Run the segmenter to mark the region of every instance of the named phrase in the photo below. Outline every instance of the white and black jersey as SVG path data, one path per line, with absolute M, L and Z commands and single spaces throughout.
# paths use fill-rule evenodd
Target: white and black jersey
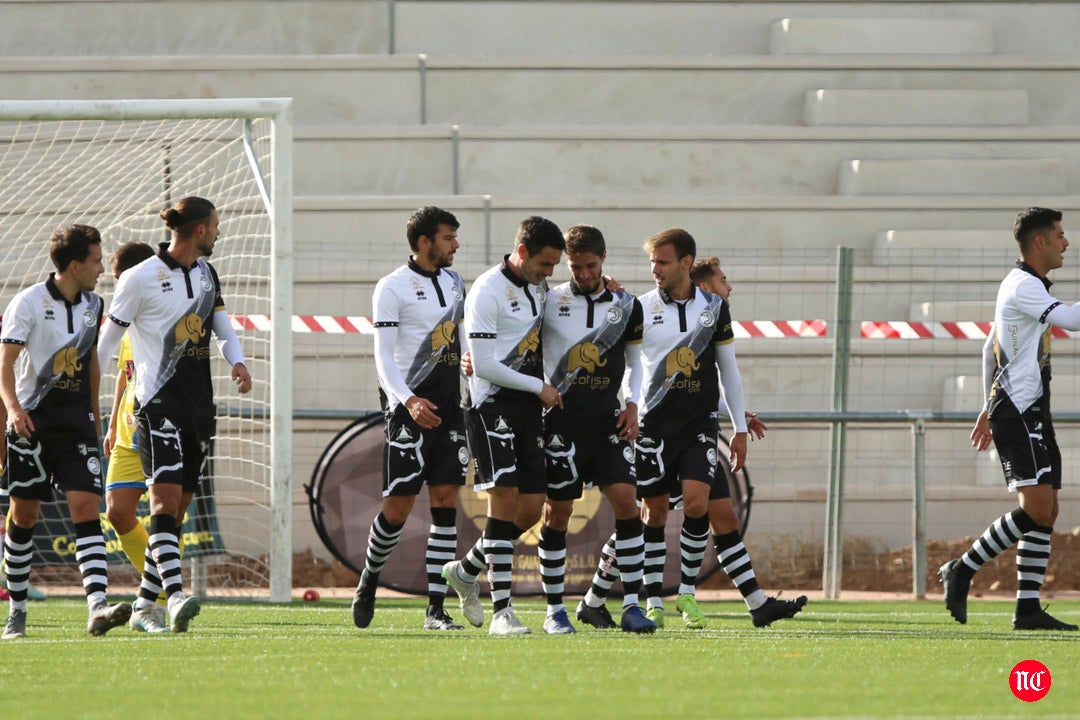
M 214 414 L 213 397 L 210 369 L 210 338 L 215 312 L 224 308 L 218 276 L 212 266 L 202 257 L 189 267 L 182 266 L 167 251 L 167 245 L 162 245 L 157 255 L 124 272 L 119 279 L 108 313 L 109 319 L 128 331 L 136 368 L 136 410 L 146 408 L 156 414 L 177 417 L 206 417 Z
M 563 408 L 553 407 L 546 415 L 546 427 L 574 428 L 581 432 L 608 426 L 613 420 L 620 405 L 618 395 L 626 368 L 625 345 L 640 343 L 642 339 L 642 308 L 637 299 L 625 291 L 613 292 L 606 289 L 593 296 L 579 292 L 572 283 L 566 282 L 548 291 L 543 326 L 544 369 L 548 382 L 559 390 L 563 399 Z
M 696 432 L 693 428 L 717 413 L 720 393 L 715 346 L 733 342 L 734 338 L 728 304 L 717 295 L 692 287 L 690 299 L 676 302 L 658 287 L 639 298 L 644 314 L 642 341 L 642 360 L 644 371 L 641 412 L 642 432 L 654 437 L 674 437 Z
M 1050 359 L 1051 325 L 1047 318 L 1051 311 L 1062 303 L 1049 293 L 1050 281 L 1040 276 L 1024 263 L 1018 263 L 1017 267 L 1010 271 L 1000 284 L 996 301 L 994 331 L 994 350 L 996 365 L 989 407 L 992 416 L 995 407 L 1006 401 L 1011 402 L 1019 413 L 1023 413 L 1044 398 L 1043 412 L 1049 413 L 1051 365 Z
M 515 275 L 505 258 L 502 264 L 488 270 L 476 279 L 466 300 L 464 322 L 468 347 L 472 352 L 475 371 L 469 379 L 469 396 L 466 401 L 472 408 L 492 399 L 513 399 L 523 393 L 536 394 L 543 388 L 542 367 L 541 329 L 547 292 L 547 283 L 531 284 Z M 491 360 L 504 367 L 498 369 L 498 382 L 480 377 Z M 474 349 L 478 339 L 490 344 L 493 358 L 485 357 Z
M 20 404 L 28 413 L 35 427 L 35 436 L 78 435 L 96 437 L 91 400 L 91 358 L 97 342 L 103 309 L 102 297 L 92 292 L 82 291 L 73 303 L 67 301 L 55 283 L 54 275 L 50 274 L 49 279 L 24 289 L 14 297 L 3 314 L 0 342 L 25 346 L 15 365 L 16 394 Z
M 375 337 L 379 386 L 391 411 L 413 395 L 421 397 L 448 411 L 460 405 L 460 385 L 459 381 L 460 349 L 459 326 L 464 313 L 465 286 L 460 274 L 444 268 L 433 272 L 424 271 L 411 260 L 378 281 L 373 296 Z M 393 344 L 385 342 L 393 336 Z

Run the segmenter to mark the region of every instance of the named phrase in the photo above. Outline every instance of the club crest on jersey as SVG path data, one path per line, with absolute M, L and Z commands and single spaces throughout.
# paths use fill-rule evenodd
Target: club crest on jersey
M 682 373 L 685 377 L 690 377 L 700 366 L 693 351 L 690 347 L 683 346 L 675 349 L 668 354 L 665 363 L 665 376 L 671 377 L 678 373 Z
M 460 301 L 463 296 L 463 291 L 461 286 L 456 283 L 451 283 L 451 293 L 456 300 Z
M 79 359 L 77 347 L 64 347 L 54 355 L 53 362 L 53 377 L 57 377 L 63 375 L 74 377 L 77 372 L 82 370 L 83 366 Z
M 204 271 L 201 276 L 200 281 L 200 286 L 204 292 L 210 292 L 213 288 L 212 281 L 208 273 Z
M 539 347 L 540 337 L 539 332 L 539 328 L 533 327 L 517 347 L 518 356 L 522 356 L 529 352 L 536 353 Z
M 512 287 L 507 287 L 507 298 L 511 312 L 516 312 L 520 310 L 520 304 L 517 297 L 517 293 L 516 289 Z
M 86 327 L 93 327 L 96 323 L 97 319 L 95 313 L 89 310 L 86 310 L 83 315 L 83 322 Z
M 431 334 L 431 338 L 432 356 L 436 356 L 442 353 L 443 349 L 449 347 L 455 341 L 457 325 L 453 320 L 446 320 L 435 327 Z
M 624 315 L 622 307 L 617 306 L 613 306 L 607 310 L 605 314 L 606 321 L 610 324 L 617 325 L 622 321 Z
M 703 310 L 699 316 L 699 322 L 700 326 L 705 327 L 710 327 L 715 324 L 716 320 L 712 313 L 707 310 Z
M 206 336 L 207 331 L 204 327 L 202 317 L 196 313 L 189 313 L 180 319 L 174 329 L 175 346 L 171 353 L 171 357 L 175 358 L 185 353 L 198 359 L 209 358 L 209 349 L 200 345 L 200 340 Z M 185 350 L 190 343 L 190 348 Z
M 424 291 L 423 287 L 418 278 L 411 278 L 410 281 L 413 290 L 418 300 L 422 300 L 426 299 L 426 295 Z
M 571 373 L 580 368 L 583 368 L 590 373 L 594 373 L 598 367 L 603 367 L 609 362 L 601 357 L 602 354 L 598 346 L 590 342 L 583 342 L 573 347 L 568 354 L 567 367 L 567 374 Z

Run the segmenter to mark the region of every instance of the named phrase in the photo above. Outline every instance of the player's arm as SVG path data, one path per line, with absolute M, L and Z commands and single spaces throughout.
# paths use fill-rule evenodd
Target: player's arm
M 106 457 L 111 457 L 113 447 L 115 442 L 118 429 L 118 419 L 120 414 L 122 399 L 127 386 L 127 375 L 123 367 L 117 374 L 114 390 L 114 396 L 107 431 L 103 443 L 104 452 Z
M 22 407 L 17 396 L 14 370 L 17 357 L 23 349 L 23 344 L 11 342 L 3 342 L 0 346 L 0 396 L 2 396 L 7 416 L 7 426 L 14 430 L 18 434 L 28 437 L 32 435 L 34 431 L 33 423 L 28 414 Z
M 475 298 L 475 304 L 466 309 L 468 340 L 469 349 L 471 353 L 475 376 L 501 387 L 528 392 L 538 395 L 544 407 L 562 406 L 561 396 L 555 388 L 538 378 L 518 372 L 503 364 L 495 355 L 496 349 L 498 306 L 499 299 L 491 295 L 474 293 L 470 298 Z M 471 319 L 468 310 L 472 310 Z
M 639 427 L 638 410 L 643 379 L 643 368 L 641 360 L 641 343 L 626 343 L 624 353 L 626 367 L 623 386 L 625 405 L 618 417 L 616 425 L 620 436 L 632 441 L 638 437 L 640 431 Z
M 90 401 L 94 424 L 95 437 L 100 439 L 101 427 L 101 416 L 99 395 L 101 374 L 97 348 L 91 348 L 89 375 L 90 393 Z
M 982 349 L 982 373 L 983 405 L 970 436 L 973 447 L 979 451 L 988 449 L 992 441 L 992 436 L 988 420 L 988 407 L 989 395 L 994 379 L 996 368 L 996 358 L 994 352 L 994 341 L 996 329 L 992 325 Z
M 720 373 L 721 386 L 724 400 L 728 407 L 729 415 L 735 433 L 730 443 L 731 453 L 729 459 L 732 464 L 732 471 L 736 472 L 744 466 L 747 450 L 747 428 L 744 398 L 741 377 L 737 364 L 733 342 L 726 342 L 715 346 L 716 354 L 716 363 Z
M 437 413 L 439 409 L 435 403 L 414 394 L 398 364 L 395 355 L 399 334 L 401 301 L 384 279 L 377 284 L 373 294 L 375 359 L 378 382 L 383 391 L 405 407 L 415 422 L 423 429 L 434 429 L 442 423 Z
M 252 386 L 252 380 L 248 370 L 240 342 L 233 328 L 227 310 L 222 306 L 214 311 L 212 328 L 216 337 L 219 350 L 231 367 L 231 377 L 241 394 L 249 392 Z

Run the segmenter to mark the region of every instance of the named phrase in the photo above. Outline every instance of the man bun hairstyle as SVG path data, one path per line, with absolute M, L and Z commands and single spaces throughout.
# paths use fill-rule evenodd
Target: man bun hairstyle
M 162 210 L 159 215 L 169 229 L 173 231 L 176 236 L 182 238 L 191 235 L 197 225 L 202 223 L 206 223 L 211 215 L 216 209 L 212 202 L 204 198 L 194 196 L 190 196 L 182 199 L 171 207 Z

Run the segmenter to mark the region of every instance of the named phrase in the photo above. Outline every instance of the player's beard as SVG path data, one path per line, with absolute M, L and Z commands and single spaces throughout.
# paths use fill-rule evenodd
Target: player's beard
M 434 249 L 430 249 L 427 254 L 427 262 L 438 269 L 451 266 L 453 262 L 453 253 L 448 253 L 445 255 L 438 255 Z
M 571 283 L 576 292 L 587 295 L 594 295 L 602 289 L 602 279 L 598 277 L 594 281 L 591 287 L 586 287 L 580 284 L 576 278 L 571 278 Z

